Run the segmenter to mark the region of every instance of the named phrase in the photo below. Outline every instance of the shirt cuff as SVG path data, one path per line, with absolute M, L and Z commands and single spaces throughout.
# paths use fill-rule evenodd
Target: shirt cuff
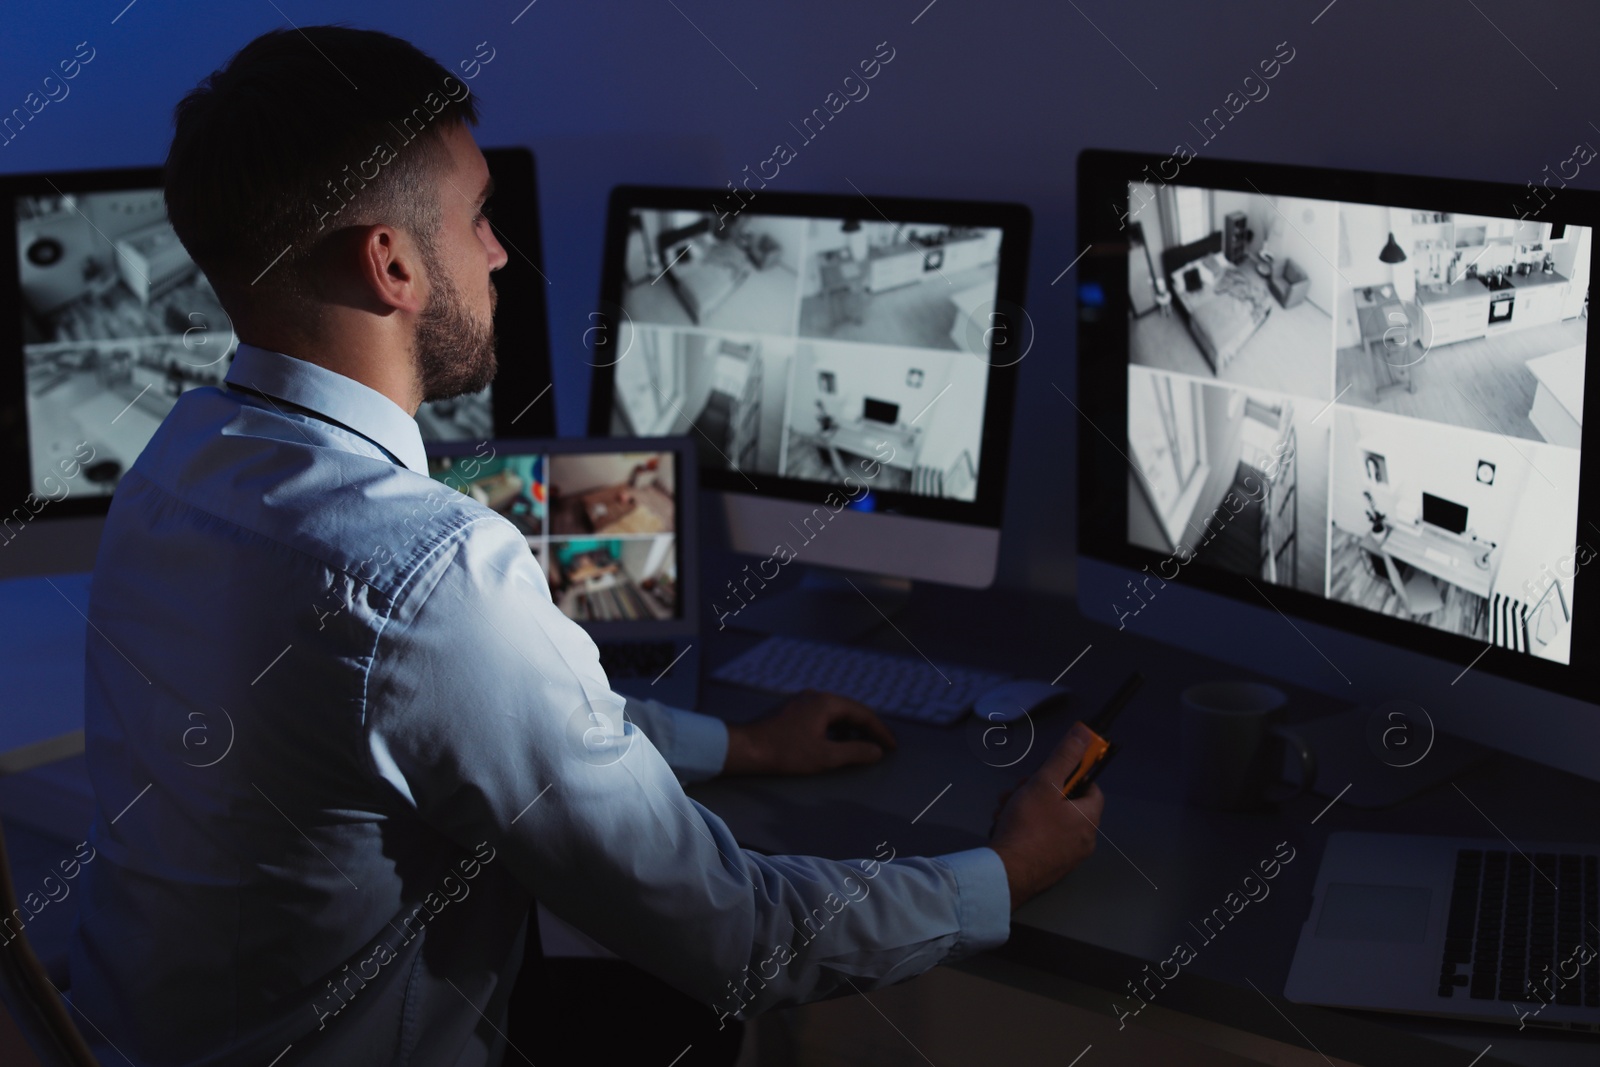
M 1003 862 L 993 848 L 981 847 L 936 857 L 950 868 L 956 880 L 960 936 L 944 962 L 951 962 L 1000 946 L 1008 940 L 1010 927 L 1010 897 L 1009 882 Z
M 725 764 L 729 740 L 726 723 L 719 718 L 685 710 L 668 707 L 674 718 L 675 736 L 673 767 L 685 781 L 710 779 L 721 773 Z
M 651 699 L 626 698 L 626 715 L 642 729 L 680 780 L 685 783 L 712 778 L 721 773 L 725 764 L 728 744 L 727 726 L 721 719 L 673 707 Z

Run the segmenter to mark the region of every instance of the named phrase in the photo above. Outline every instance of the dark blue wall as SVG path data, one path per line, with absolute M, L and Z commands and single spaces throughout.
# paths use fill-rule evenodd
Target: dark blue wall
M 1069 587 L 1075 414 L 1050 383 L 1073 389 L 1072 276 L 1050 283 L 1079 252 L 1073 225 L 1075 155 L 1086 145 L 1169 152 L 1180 139 L 1200 144 L 1192 127 L 1285 41 L 1295 58 L 1202 154 L 1213 156 L 1529 182 L 1570 155 L 1576 141 L 1600 138 L 1595 45 L 1600 39 L 1600 6 L 1556 1 L 1233 0 L 1229 3 L 972 0 L 899 0 L 893 3 L 697 0 L 539 0 L 511 24 L 525 3 L 238 0 L 225 4 L 162 0 L 6 3 L 0 12 L 0 114 L 11 109 L 85 39 L 96 57 L 14 142 L 0 149 L 0 171 L 151 164 L 163 159 L 175 100 L 252 36 L 276 25 L 342 21 L 407 37 L 451 68 L 487 40 L 495 58 L 472 83 L 484 106 L 480 144 L 528 144 L 539 156 L 559 418 L 563 433 L 582 432 L 589 388 L 580 342 L 596 297 L 604 204 L 609 187 L 624 180 L 721 185 L 755 164 L 884 40 L 896 51 L 864 100 L 850 106 L 781 173 L 775 188 L 1022 200 L 1036 213 L 1030 308 L 1039 339 L 1026 362 L 1015 431 L 1004 581 Z M 1575 184 L 1598 188 L 1595 174 L 1583 173 Z

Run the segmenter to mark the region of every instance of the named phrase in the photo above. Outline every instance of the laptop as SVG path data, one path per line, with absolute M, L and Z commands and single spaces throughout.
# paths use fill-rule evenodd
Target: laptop
M 1314 904 L 1301 933 L 1285 991 L 1286 999 L 1301 1003 L 1473 1019 L 1524 1028 L 1536 1027 L 1600 1032 L 1600 845 L 1512 843 L 1503 838 L 1457 838 L 1394 834 L 1337 833 L 1330 836 L 1316 880 Z
M 675 707 L 694 708 L 699 682 L 697 542 L 697 458 L 690 437 L 654 437 L 647 439 L 495 439 L 483 441 L 426 442 L 430 475 L 473 497 L 503 515 L 520 530 L 545 575 L 557 607 L 592 635 L 613 690 L 625 696 L 656 699 Z

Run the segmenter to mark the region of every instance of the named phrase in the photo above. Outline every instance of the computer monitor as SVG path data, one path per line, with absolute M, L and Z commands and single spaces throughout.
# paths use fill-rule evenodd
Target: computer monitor
M 809 564 L 977 587 L 991 584 L 997 564 L 1009 421 L 1018 363 L 1031 345 L 1031 326 L 1022 310 L 1032 216 L 1024 206 L 878 197 L 624 186 L 612 191 L 599 307 L 590 335 L 594 376 L 589 427 L 593 434 L 689 434 L 701 446 L 702 484 L 722 493 L 733 548 L 763 556 L 787 549 Z
M 1184 645 L 1239 665 L 1375 705 L 1397 698 L 1422 705 L 1439 728 L 1594 776 L 1600 735 L 1600 680 L 1580 654 L 1600 637 L 1594 582 L 1582 564 L 1595 557 L 1596 467 L 1581 415 L 1595 408 L 1587 305 L 1600 196 L 1584 191 L 1090 150 L 1079 161 L 1079 241 L 1092 247 L 1079 268 L 1080 605 L 1089 618 Z M 1137 221 L 1146 249 L 1128 241 Z
M 604 624 L 693 620 L 694 583 L 681 583 L 684 555 L 683 530 L 694 522 L 681 502 L 693 500 L 693 471 L 681 470 L 693 456 L 680 442 L 655 439 L 630 441 L 494 439 L 480 442 L 443 442 L 426 444 L 430 475 L 501 514 L 521 533 L 550 584 L 556 606 L 572 620 L 600 629 Z
M 699 585 L 696 527 L 697 462 L 693 443 L 684 438 L 618 439 L 516 439 L 427 443 L 429 471 L 434 478 L 492 508 L 519 530 L 545 576 L 555 605 L 596 639 L 609 677 L 618 691 L 653 696 L 682 707 L 692 705 L 698 664 L 685 650 L 696 640 Z
M 52 538 L 26 534 L 27 526 L 103 515 L 121 474 L 130 466 L 179 395 L 191 388 L 221 385 L 238 339 L 207 278 L 190 259 L 167 220 L 160 167 L 0 175 L 0 295 L 0 435 L 11 461 L 0 468 L 0 574 L 90 568 L 100 522 L 80 522 L 76 537 L 58 527 Z M 496 182 L 494 227 L 509 257 L 494 279 L 500 294 L 496 323 L 500 368 L 495 383 L 475 395 L 424 404 L 416 415 L 425 440 L 484 440 L 499 431 L 554 434 L 553 404 L 532 402 L 551 384 L 534 160 L 525 148 L 490 148 L 483 152 Z
M 1468 509 L 1463 505 L 1423 492 L 1422 497 L 1422 522 L 1454 534 L 1464 534 L 1467 529 Z
M 898 421 L 900 407 L 896 404 L 870 398 L 865 398 L 863 406 L 863 419 L 887 425 L 895 425 Z

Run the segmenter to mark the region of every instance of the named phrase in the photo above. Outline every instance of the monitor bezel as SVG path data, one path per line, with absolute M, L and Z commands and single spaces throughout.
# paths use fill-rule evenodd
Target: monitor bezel
M 556 425 L 554 402 L 544 395 L 552 385 L 546 291 L 549 283 L 543 272 L 535 162 L 532 153 L 522 146 L 482 149 L 497 186 L 492 202 L 494 228 L 508 254 L 507 264 L 493 277 L 501 295 L 495 318 L 499 364 L 491 396 L 495 433 L 507 432 L 512 426 L 531 435 L 555 435 Z M 0 374 L 0 445 L 14 460 L 0 468 L 0 498 L 6 513 L 24 508 L 33 494 L 22 328 L 15 197 L 162 188 L 162 170 L 159 166 L 0 174 L 0 293 L 18 294 L 17 300 L 0 300 L 0 360 L 9 360 L 12 370 Z M 70 493 L 37 509 L 33 521 L 105 515 L 115 494 L 82 496 Z
M 1129 182 L 1143 181 L 1315 199 L 1515 218 L 1530 194 L 1524 187 L 1496 182 L 1200 158 L 1177 164 L 1175 156 L 1090 149 L 1078 155 L 1077 241 L 1091 248 L 1080 264 L 1076 290 L 1079 481 L 1078 543 L 1080 555 L 1143 573 L 1156 574 L 1169 556 L 1127 542 L 1128 462 L 1123 450 L 1127 437 L 1128 368 L 1128 255 L 1134 250 L 1121 223 L 1129 211 Z M 1183 567 L 1178 582 L 1434 658 L 1590 702 L 1600 699 L 1600 674 L 1583 670 L 1579 651 L 1600 637 L 1600 589 L 1581 565 L 1573 579 L 1572 660 L 1562 665 L 1284 586 L 1258 588 L 1245 576 L 1202 566 Z M 1600 251 L 1600 192 L 1560 189 L 1543 218 L 1592 227 L 1591 274 Z M 1593 544 L 1600 535 L 1585 541 L 1583 531 L 1600 531 L 1595 503 L 1600 435 L 1592 423 L 1583 429 L 1581 451 L 1592 456 L 1580 466 L 1577 545 Z M 1600 374 L 1585 375 L 1585 406 L 1600 411 Z M 1117 624 L 1116 607 L 1082 606 L 1087 617 Z M 1596 330 L 1591 319 L 1586 340 L 1588 353 L 1596 352 Z
M 947 224 L 1003 229 L 995 300 L 1001 325 L 1016 335 L 1031 337 L 1031 322 L 1012 323 L 1014 307 L 1026 317 L 1026 277 L 1031 245 L 1032 212 L 1025 204 L 833 194 L 754 192 L 746 202 L 727 189 L 624 185 L 613 188 L 608 207 L 599 303 L 588 338 L 616 336 L 621 305 L 628 220 L 633 210 L 686 210 L 729 213 L 730 205 L 747 204 L 749 214 L 830 218 L 880 218 L 901 223 Z M 1002 366 L 990 361 L 975 499 L 969 502 L 887 491 L 873 492 L 874 511 L 954 523 L 1000 528 L 1009 458 L 1011 416 L 1021 359 Z M 837 493 L 838 485 L 761 473 L 702 468 L 700 482 L 707 490 L 824 503 Z M 590 435 L 605 436 L 611 433 L 615 378 L 613 364 L 600 365 L 586 354 L 593 368 L 588 425 Z
M 499 455 L 523 455 L 537 453 L 552 455 L 610 454 L 624 452 L 668 452 L 674 457 L 676 567 L 678 571 L 679 617 L 671 619 L 593 621 L 573 620 L 598 641 L 642 641 L 692 637 L 698 633 L 700 586 L 698 543 L 699 489 L 698 457 L 692 438 L 664 437 L 559 438 L 551 437 L 490 438 L 487 442 L 454 441 L 424 443 L 428 458 L 481 456 L 480 448 L 487 443 Z

